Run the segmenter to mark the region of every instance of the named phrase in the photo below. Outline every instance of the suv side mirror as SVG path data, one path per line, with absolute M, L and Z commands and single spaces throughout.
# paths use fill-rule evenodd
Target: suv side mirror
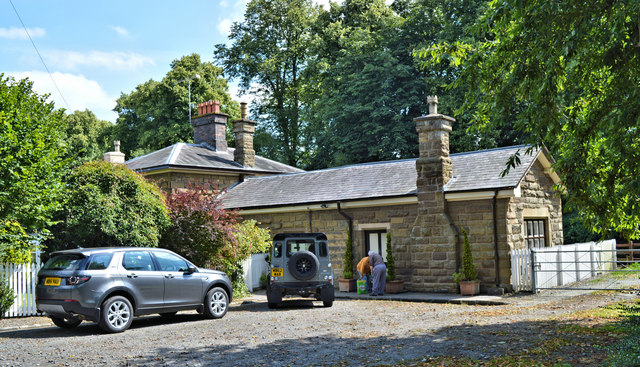
M 195 273 L 197 270 L 195 266 L 191 265 L 189 265 L 185 273 L 190 274 Z

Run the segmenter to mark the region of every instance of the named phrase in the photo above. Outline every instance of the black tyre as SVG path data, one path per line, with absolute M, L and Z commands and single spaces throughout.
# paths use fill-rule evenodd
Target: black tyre
M 332 307 L 333 303 L 333 301 L 323 301 L 324 308 L 325 307 Z
M 127 329 L 131 325 L 134 315 L 132 306 L 128 299 L 122 296 L 115 296 L 108 299 L 103 303 L 100 317 L 99 326 L 102 330 L 113 333 L 121 332 Z
M 291 275 L 295 278 L 299 280 L 309 280 L 313 278 L 317 274 L 319 267 L 319 262 L 317 257 L 312 252 L 306 251 L 298 251 L 292 255 L 289 261 L 288 265 L 288 269 Z
M 52 316 L 51 319 L 54 324 L 60 328 L 69 329 L 77 327 L 82 321 L 81 319 L 65 319 L 60 317 L 56 317 Z
M 204 308 L 204 314 L 206 318 L 214 319 L 218 319 L 223 317 L 227 313 L 229 304 L 229 298 L 226 291 L 220 287 L 216 287 L 209 290 L 205 297 Z

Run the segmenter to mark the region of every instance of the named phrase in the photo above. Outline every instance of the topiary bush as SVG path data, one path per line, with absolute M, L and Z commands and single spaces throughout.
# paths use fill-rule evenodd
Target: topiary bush
M 462 227 L 462 231 L 464 238 L 464 246 L 462 262 L 462 269 L 461 271 L 464 276 L 462 280 L 471 281 L 476 280 L 478 277 L 473 260 L 470 244 L 468 237 L 467 231 Z
M 386 279 L 392 281 L 396 280 L 396 273 L 394 255 L 393 257 L 391 242 L 391 237 L 390 232 L 387 232 L 386 237 L 386 257 L 387 275 Z
M 351 231 L 349 228 L 347 231 L 347 239 L 345 245 L 344 261 L 343 270 L 343 279 L 353 279 L 353 263 L 352 244 L 352 240 Z

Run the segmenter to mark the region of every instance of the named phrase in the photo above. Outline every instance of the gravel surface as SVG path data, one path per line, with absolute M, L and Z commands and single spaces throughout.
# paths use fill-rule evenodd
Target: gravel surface
M 119 334 L 106 334 L 99 331 L 96 324 L 86 322 L 71 331 L 49 326 L 5 331 L 1 330 L 21 322 L 28 325 L 49 323 L 46 318 L 0 320 L 0 362 L 1 366 L 139 366 L 155 365 L 178 366 L 270 366 L 383 365 L 438 356 L 467 356 L 479 359 L 521 351 L 530 345 L 532 339 L 544 339 L 544 326 L 569 312 L 593 308 L 636 296 L 622 293 L 566 295 L 549 294 L 507 298 L 509 304 L 497 306 L 478 306 L 370 300 L 336 300 L 332 308 L 322 308 L 322 303 L 303 300 L 288 300 L 280 309 L 270 310 L 262 299 L 256 297 L 235 303 L 222 320 L 204 320 L 194 312 L 180 313 L 170 321 L 154 315 L 136 319 L 129 330 Z

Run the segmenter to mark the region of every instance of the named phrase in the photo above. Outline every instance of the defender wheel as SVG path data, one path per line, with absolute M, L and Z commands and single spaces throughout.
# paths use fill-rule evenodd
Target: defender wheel
M 313 278 L 318 273 L 319 265 L 319 261 L 315 254 L 309 251 L 298 251 L 293 254 L 290 259 L 288 265 L 288 269 L 291 275 L 295 278 L 299 280 L 309 280 Z
M 277 308 L 278 304 L 276 303 L 268 303 L 268 307 L 269 309 L 273 309 Z
M 74 328 L 78 326 L 82 321 L 81 319 L 66 319 L 59 317 L 51 316 L 50 318 L 55 325 L 61 328 L 68 329 Z
M 127 298 L 120 296 L 115 296 L 108 299 L 103 303 L 99 324 L 99 326 L 102 330 L 113 333 L 121 332 L 127 329 L 131 325 L 133 318 L 133 309 L 131 304 Z
M 204 310 L 204 314 L 206 318 L 214 319 L 218 319 L 223 317 L 227 313 L 228 307 L 229 299 L 226 291 L 219 287 L 215 287 L 210 290 L 205 297 Z
M 332 307 L 333 303 L 333 301 L 323 301 L 324 308 L 325 307 Z

